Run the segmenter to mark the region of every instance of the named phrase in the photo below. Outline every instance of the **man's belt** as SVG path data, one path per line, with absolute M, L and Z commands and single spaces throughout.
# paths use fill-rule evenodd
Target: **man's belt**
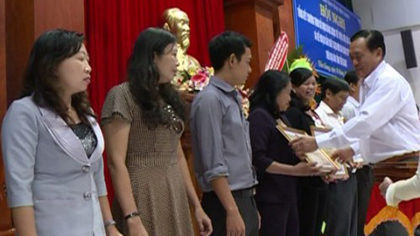
M 390 177 L 394 182 L 404 179 L 407 179 L 411 177 L 415 174 L 417 170 L 418 160 L 420 154 L 419 150 L 414 152 L 412 152 L 392 157 L 381 162 L 375 164 L 373 168 L 375 180 L 376 183 L 381 183 L 386 176 Z

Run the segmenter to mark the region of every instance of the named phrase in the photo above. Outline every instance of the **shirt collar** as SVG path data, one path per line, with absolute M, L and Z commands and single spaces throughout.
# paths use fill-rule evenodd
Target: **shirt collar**
M 347 101 L 349 103 L 355 106 L 355 107 L 359 107 L 360 104 L 359 103 L 354 97 L 350 96 L 348 96 Z
M 325 102 L 321 101 L 318 108 L 322 110 L 327 114 L 332 115 L 330 114 L 337 115 L 334 112 Z
M 365 78 L 363 82 L 363 86 L 368 87 L 366 88 L 371 88 L 375 82 L 378 77 L 378 74 L 380 74 L 386 66 L 388 64 L 383 60 L 369 75 Z
M 235 91 L 235 88 L 222 79 L 216 76 L 212 76 L 210 80 L 210 84 L 211 84 L 221 90 L 229 93 Z

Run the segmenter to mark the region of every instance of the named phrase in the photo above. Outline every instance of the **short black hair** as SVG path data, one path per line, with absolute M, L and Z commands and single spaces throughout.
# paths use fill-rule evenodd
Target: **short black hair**
M 291 83 L 295 86 L 299 87 L 301 85 L 313 75 L 312 71 L 306 68 L 297 68 L 290 72 Z
M 381 48 L 383 52 L 383 57 L 385 57 L 386 51 L 386 49 L 383 35 L 380 31 L 376 30 L 360 30 L 353 35 L 350 40 L 352 42 L 360 38 L 365 38 L 367 41 L 366 45 L 368 49 L 372 52 L 378 48 Z
M 347 92 L 350 90 L 347 82 L 341 79 L 333 78 L 328 78 L 323 82 L 322 89 L 321 97 L 323 100 L 326 96 L 326 93 L 327 89 L 331 91 L 333 94 L 334 95 L 342 91 L 346 91 Z
M 274 117 L 278 118 L 279 113 L 278 108 L 276 103 L 277 95 L 290 83 L 290 79 L 287 73 L 276 70 L 268 70 L 262 74 L 253 92 L 250 97 L 250 109 L 251 111 L 259 107 L 263 108 L 270 112 Z
M 208 48 L 211 62 L 214 69 L 216 71 L 220 70 L 224 65 L 225 61 L 230 57 L 233 53 L 238 60 L 241 61 L 241 58 L 244 53 L 246 48 L 251 48 L 252 44 L 250 40 L 241 34 L 236 32 L 230 31 L 226 31 L 212 38 L 208 45 Z
M 359 80 L 359 79 L 355 71 L 356 70 L 351 70 L 347 72 L 344 78 L 344 79 L 349 85 L 352 84 L 357 85 L 357 84 Z

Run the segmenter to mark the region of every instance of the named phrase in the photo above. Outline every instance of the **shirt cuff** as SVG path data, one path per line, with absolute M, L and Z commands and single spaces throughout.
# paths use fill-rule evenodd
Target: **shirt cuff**
M 398 205 L 399 201 L 395 199 L 395 190 L 396 184 L 394 183 L 388 187 L 385 198 L 387 205 L 395 207 L 399 206 Z
M 204 173 L 204 177 L 206 181 L 206 182 L 210 184 L 211 181 L 220 177 L 225 177 L 229 176 L 228 171 L 226 166 L 219 166 L 217 167 L 207 171 Z
M 353 161 L 356 162 L 364 163 L 365 162 L 363 158 L 362 158 L 360 154 L 355 154 L 353 158 Z
M 329 145 L 329 139 L 330 141 L 329 133 L 324 133 L 326 134 L 323 134 L 315 136 L 315 140 L 317 144 L 318 148 L 322 148 L 331 147 L 331 145 Z
M 274 160 L 270 158 L 265 157 L 261 157 L 257 159 L 255 159 L 253 160 L 253 164 L 257 169 L 262 171 L 266 171 L 269 166 L 273 163 L 274 163 Z
M 359 142 L 357 142 L 350 145 L 350 147 L 351 147 L 353 151 L 355 156 L 362 154 L 360 153 L 360 149 Z

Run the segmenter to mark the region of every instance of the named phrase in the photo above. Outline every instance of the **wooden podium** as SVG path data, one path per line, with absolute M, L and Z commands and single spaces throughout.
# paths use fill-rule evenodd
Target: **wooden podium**
M 246 88 L 252 88 L 256 83 L 260 75 L 264 72 L 265 64 L 268 58 L 271 49 L 281 30 L 286 31 L 289 38 L 289 48 L 294 48 L 294 32 L 292 8 L 292 0 L 224 0 L 225 20 L 225 29 L 240 32 L 249 38 L 253 44 L 251 50 L 253 58 L 252 57 L 251 63 L 252 71 L 246 84 Z

